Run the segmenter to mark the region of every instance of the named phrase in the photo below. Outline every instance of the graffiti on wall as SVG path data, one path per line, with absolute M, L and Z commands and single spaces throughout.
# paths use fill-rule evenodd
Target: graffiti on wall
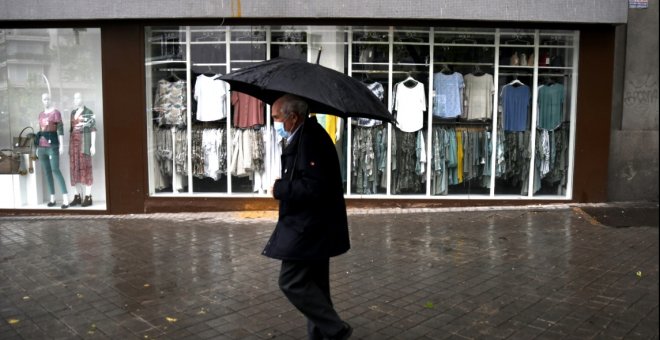
M 654 79 L 648 74 L 643 77 L 636 78 L 627 82 L 624 95 L 624 104 L 632 108 L 639 109 L 647 109 L 655 108 L 657 111 L 658 105 L 658 84 L 657 79 Z

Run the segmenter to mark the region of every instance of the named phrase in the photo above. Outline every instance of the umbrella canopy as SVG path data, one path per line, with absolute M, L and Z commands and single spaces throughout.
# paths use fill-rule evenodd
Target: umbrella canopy
M 344 74 L 322 66 L 295 59 L 275 58 L 236 71 L 218 78 L 229 83 L 232 91 L 238 91 L 255 97 L 271 105 L 280 97 L 285 94 L 293 94 L 304 98 L 308 101 L 310 112 L 329 114 L 344 117 L 361 117 L 381 120 L 387 122 L 395 122 L 394 118 L 384 105 L 363 83 Z

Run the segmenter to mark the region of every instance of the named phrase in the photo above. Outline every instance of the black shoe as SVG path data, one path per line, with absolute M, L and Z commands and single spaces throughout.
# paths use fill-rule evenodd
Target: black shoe
M 77 206 L 81 204 L 82 203 L 80 195 L 75 195 L 73 200 L 69 203 L 69 206 Z
M 333 337 L 329 339 L 338 340 L 344 340 L 349 339 L 352 334 L 353 330 L 353 329 L 348 323 L 344 322 L 344 327 Z
M 61 207 L 61 209 L 66 209 L 70 206 L 67 204 L 62 204 Z
M 92 205 L 92 196 L 90 195 L 86 195 L 81 205 L 82 207 L 86 207 Z
M 52 207 L 56 205 L 56 202 L 51 202 L 47 203 L 48 208 L 49 207 Z

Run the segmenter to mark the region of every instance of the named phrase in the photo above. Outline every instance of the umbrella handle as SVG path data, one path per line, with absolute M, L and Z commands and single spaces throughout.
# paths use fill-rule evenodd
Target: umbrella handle
M 317 55 L 316 63 L 317 65 L 319 64 L 322 51 L 322 47 L 323 46 L 319 47 L 319 51 Z

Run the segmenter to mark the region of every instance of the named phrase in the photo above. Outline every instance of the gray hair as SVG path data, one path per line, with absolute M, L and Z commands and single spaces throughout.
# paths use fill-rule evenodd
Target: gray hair
M 286 117 L 293 113 L 305 118 L 308 114 L 308 105 L 306 101 L 302 98 L 298 96 L 290 94 L 286 94 L 280 98 L 283 102 L 281 107 L 280 112 Z

